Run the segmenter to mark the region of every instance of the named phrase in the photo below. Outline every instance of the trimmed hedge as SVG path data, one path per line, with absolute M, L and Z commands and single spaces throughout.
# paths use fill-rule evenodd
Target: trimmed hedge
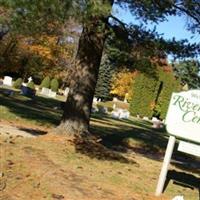
M 130 110 L 131 114 L 135 116 L 139 114 L 140 116 L 144 116 L 151 117 L 153 113 L 154 103 L 154 101 L 156 97 L 157 85 L 157 81 L 155 77 L 153 77 L 153 78 L 144 73 L 142 73 L 138 72 L 138 73 L 134 79 L 132 87 L 132 98 L 130 102 Z
M 176 80 L 173 74 L 173 70 L 167 71 L 166 72 L 163 68 L 159 68 L 157 72 L 157 77 L 148 76 L 147 74 L 142 73 L 138 73 L 133 82 L 132 91 L 133 91 L 133 95 L 130 104 L 130 110 L 131 114 L 135 116 L 138 114 L 141 116 L 145 116 L 150 117 L 155 116 L 164 119 L 166 116 L 167 111 L 172 92 L 175 92 L 180 91 L 180 81 Z
M 30 81 L 27 85 L 27 87 L 33 90 L 35 90 L 35 85 L 33 81 Z
M 17 89 L 20 89 L 23 82 L 22 78 L 19 78 L 14 82 L 13 87 Z
M 41 83 L 40 88 L 40 89 L 44 87 L 45 88 L 50 88 L 50 77 L 48 76 L 44 78 Z
M 172 71 L 166 72 L 161 69 L 159 71 L 159 78 L 162 83 L 163 83 L 161 92 L 160 93 L 157 102 L 157 104 L 154 110 L 157 113 L 154 113 L 160 117 L 160 118 L 164 119 L 166 116 L 167 111 L 168 109 L 169 103 L 172 93 L 172 92 L 176 92 L 180 91 L 180 81 L 175 79 L 175 78 Z
M 50 83 L 50 87 L 52 91 L 57 92 L 59 87 L 59 83 L 57 79 L 55 78 L 53 79 L 52 79 Z

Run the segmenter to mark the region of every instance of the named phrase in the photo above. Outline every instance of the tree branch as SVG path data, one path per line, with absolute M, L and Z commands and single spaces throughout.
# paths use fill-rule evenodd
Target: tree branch
M 195 20 L 199 25 L 200 27 L 200 18 L 199 18 L 186 9 L 182 7 L 175 4 L 173 6 L 178 10 L 179 10 L 184 13 L 186 14 Z
M 113 19 L 115 21 L 119 23 L 123 28 L 126 32 L 128 32 L 127 27 L 126 29 L 127 24 L 123 22 L 116 17 L 112 15 L 109 15 L 108 17 Z

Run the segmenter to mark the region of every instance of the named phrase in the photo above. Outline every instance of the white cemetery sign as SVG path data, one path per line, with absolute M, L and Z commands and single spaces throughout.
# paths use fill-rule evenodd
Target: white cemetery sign
M 200 143 L 200 90 L 190 90 L 192 91 L 177 93 L 173 93 L 171 99 L 167 114 L 166 123 L 167 131 L 171 134 L 175 136 L 196 142 Z
M 200 90 L 192 90 L 184 92 L 177 93 L 173 93 L 170 102 L 166 118 L 166 129 L 170 135 L 162 167 L 155 195 L 158 196 L 162 193 L 169 165 L 173 151 L 176 139 L 177 137 L 181 140 L 186 140 L 191 142 L 180 141 L 179 145 L 178 150 L 184 152 L 197 156 L 200 156 L 200 99 Z

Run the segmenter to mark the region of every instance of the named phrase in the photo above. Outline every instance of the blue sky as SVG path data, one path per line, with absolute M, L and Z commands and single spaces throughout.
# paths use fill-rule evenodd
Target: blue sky
M 168 17 L 168 21 L 163 22 L 158 24 L 159 25 L 154 24 L 149 24 L 148 26 L 149 28 L 153 28 L 156 25 L 157 27 L 157 32 L 162 33 L 164 38 L 169 39 L 175 37 L 177 40 L 182 39 L 188 39 L 190 42 L 195 43 L 200 43 L 200 35 L 196 34 L 197 35 L 194 35 L 190 32 L 186 30 L 186 17 L 182 16 L 183 17 L 177 17 L 179 16 L 174 17 L 170 16 L 172 17 Z M 126 23 L 140 23 L 136 21 L 135 20 L 133 16 L 132 16 L 128 10 L 125 10 L 118 7 L 114 7 L 113 14 L 119 18 L 121 20 Z

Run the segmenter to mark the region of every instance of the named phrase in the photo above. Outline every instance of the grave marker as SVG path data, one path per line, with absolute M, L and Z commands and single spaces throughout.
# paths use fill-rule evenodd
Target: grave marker
M 3 83 L 3 85 L 12 86 L 12 77 L 8 76 L 4 76 Z

